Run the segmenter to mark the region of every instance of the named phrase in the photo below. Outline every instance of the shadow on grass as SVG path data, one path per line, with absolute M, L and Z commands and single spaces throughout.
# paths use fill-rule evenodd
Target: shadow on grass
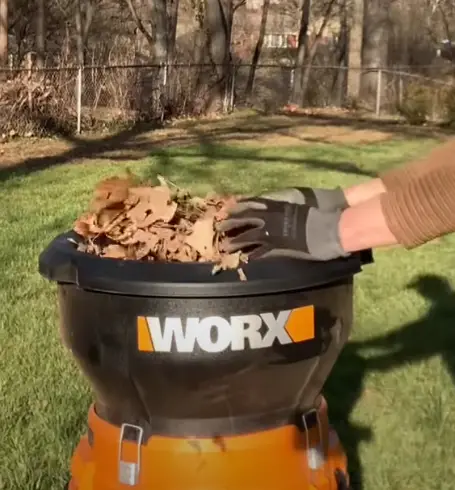
M 215 162 L 220 158 L 218 146 L 233 139 L 238 143 L 245 141 L 254 141 L 269 134 L 293 137 L 298 145 L 300 140 L 308 142 L 304 137 L 298 137 L 291 131 L 297 127 L 309 129 L 314 126 L 343 125 L 356 129 L 369 129 L 385 130 L 404 138 L 441 137 L 443 132 L 424 128 L 419 128 L 377 121 L 357 121 L 344 118 L 323 118 L 298 115 L 285 115 L 267 117 L 257 113 L 229 118 L 219 121 L 191 121 L 172 128 L 163 134 L 153 132 L 161 127 L 144 124 L 139 124 L 111 135 L 95 139 L 66 135 L 62 136 L 70 147 L 55 155 L 32 157 L 5 167 L 0 167 L 0 181 L 52 167 L 76 162 L 85 159 L 134 160 L 142 159 L 151 155 L 156 157 L 162 166 L 172 165 L 172 158 L 166 148 L 183 146 L 198 145 L 206 165 Z M 246 158 L 253 161 L 301 163 L 316 169 L 328 169 L 371 177 L 376 174 L 359 168 L 354 162 L 335 162 L 320 160 L 291 159 L 287 161 L 286 157 L 264 158 L 255 151 L 244 147 L 240 152 L 238 148 L 232 156 L 241 161 Z M 310 138 L 312 143 L 330 143 L 330 135 Z
M 388 334 L 360 342 L 349 342 L 343 351 L 325 387 L 332 422 L 336 428 L 348 455 L 353 490 L 363 490 L 362 468 L 359 456 L 359 444 L 373 439 L 371 428 L 354 424 L 350 421 L 350 417 L 363 392 L 365 375 L 370 371 L 383 372 L 392 370 L 403 365 L 424 360 L 434 356 L 441 356 L 455 384 L 455 331 L 452 327 L 455 320 L 455 293 L 446 279 L 435 275 L 422 275 L 410 283 L 408 287 L 414 289 L 427 300 L 431 302 L 430 308 L 425 316 Z M 373 357 L 364 357 L 361 353 L 362 349 L 372 348 L 383 349 L 390 352 Z

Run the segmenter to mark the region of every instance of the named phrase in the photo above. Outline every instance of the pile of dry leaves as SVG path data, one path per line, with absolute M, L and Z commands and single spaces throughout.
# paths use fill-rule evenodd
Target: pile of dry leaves
M 219 196 L 208 196 L 204 198 L 193 197 L 187 192 L 159 178 L 160 185 L 155 186 L 140 184 L 134 176 L 130 174 L 123 178 L 115 177 L 102 181 L 96 186 L 89 211 L 76 220 L 73 230 L 85 239 L 78 244 L 78 250 L 103 257 L 134 260 L 177 262 L 209 262 L 214 263 L 213 273 L 228 269 L 237 269 L 241 279 L 246 280 L 241 265 L 247 261 L 241 253 L 229 254 L 223 252 L 221 245 L 222 236 L 216 229 L 216 222 L 225 217 L 227 208 L 235 202 L 235 198 L 223 198 Z

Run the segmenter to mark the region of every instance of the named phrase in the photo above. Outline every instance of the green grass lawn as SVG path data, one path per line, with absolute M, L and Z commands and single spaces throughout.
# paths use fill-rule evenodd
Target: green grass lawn
M 197 148 L 166 150 L 139 162 L 88 161 L 9 178 L 1 183 L 0 244 L 0 424 L 2 436 L 0 447 L 0 490 L 61 490 L 68 476 L 69 458 L 85 426 L 85 419 L 90 400 L 89 388 L 59 341 L 55 288 L 37 274 L 37 261 L 40 251 L 58 233 L 69 228 L 75 217 L 84 209 L 96 181 L 128 167 L 142 176 L 165 175 L 174 182 L 202 193 L 215 189 L 219 191 L 254 192 L 301 183 L 326 186 L 348 186 L 367 177 L 353 173 L 352 162 L 356 163 L 361 172 L 369 172 L 397 164 L 428 151 L 434 142 L 414 139 L 369 145 L 341 146 L 326 144 L 307 145 L 301 148 L 247 149 L 212 146 L 202 152 Z M 449 287 L 455 284 L 455 237 L 449 237 L 411 252 L 396 250 L 377 252 L 375 265 L 368 266 L 358 278 L 356 286 L 356 318 L 352 338 L 330 379 L 327 389 L 333 421 L 348 449 L 356 481 L 363 479 L 363 490 L 453 489 L 455 474 L 455 353 L 455 294 Z M 408 283 L 420 277 L 419 288 L 407 288 Z

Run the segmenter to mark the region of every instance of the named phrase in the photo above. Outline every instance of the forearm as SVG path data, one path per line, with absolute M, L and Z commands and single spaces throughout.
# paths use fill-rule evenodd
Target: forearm
M 385 171 L 380 173 L 379 177 L 387 191 L 398 189 L 410 183 L 444 167 L 455 164 L 455 138 L 452 138 L 443 144 L 438 146 L 422 158 L 413 161 L 405 164 Z
M 455 137 L 444 144 L 438 147 L 421 159 L 419 159 L 380 173 L 378 178 L 372 179 L 360 184 L 348 188 L 343 191 L 347 202 L 350 206 L 354 206 L 380 195 L 385 192 L 396 190 L 406 186 L 412 182 L 425 176 L 446 166 L 450 166 L 455 164 Z
M 383 247 L 398 244 L 397 239 L 390 230 L 383 212 L 379 195 L 356 206 L 348 208 L 342 213 L 339 225 L 339 237 L 341 245 L 344 251 L 349 252 L 354 252 L 371 248 Z
M 347 202 L 350 207 L 356 206 L 373 198 L 387 191 L 381 179 L 375 178 L 376 179 L 371 179 L 366 182 L 348 188 L 343 191 Z
M 411 181 L 408 185 L 393 191 L 383 193 L 369 200 L 347 209 L 342 213 L 339 228 L 339 236 L 343 249 L 348 252 L 353 252 L 368 248 L 375 248 L 398 244 L 410 249 L 428 242 L 438 237 L 455 231 L 455 164 L 448 166 L 442 167 L 416 180 Z

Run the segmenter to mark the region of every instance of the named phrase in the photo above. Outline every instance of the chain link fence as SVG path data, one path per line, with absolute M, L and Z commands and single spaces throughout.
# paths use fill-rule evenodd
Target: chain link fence
M 140 120 L 161 120 L 185 115 L 196 116 L 205 112 L 229 112 L 237 108 L 249 107 L 266 112 L 274 112 L 291 103 L 296 74 L 294 67 L 279 65 L 257 65 L 253 87 L 248 87 L 251 65 L 234 65 L 227 67 L 218 67 L 211 65 L 177 64 L 172 65 L 128 66 L 91 66 L 80 68 L 67 68 L 35 70 L 7 70 L 0 72 L 0 121 L 2 117 L 2 93 L 20 82 L 23 89 L 24 104 L 33 104 L 31 88 L 41 85 L 43 93 L 53 92 L 55 101 L 55 109 L 70 118 L 69 122 L 77 132 L 90 128 Z M 367 77 L 369 90 L 356 100 L 349 97 L 347 87 L 349 72 L 345 67 L 333 66 L 312 66 L 307 72 L 304 106 L 316 108 L 339 107 L 359 107 L 377 116 L 390 115 L 400 115 L 408 97 L 416 97 L 416 93 L 425 93 L 431 104 L 430 118 L 436 120 L 442 117 L 446 92 L 452 88 L 452 75 L 446 73 L 432 78 L 407 72 L 403 70 L 382 69 L 356 70 L 359 80 Z

